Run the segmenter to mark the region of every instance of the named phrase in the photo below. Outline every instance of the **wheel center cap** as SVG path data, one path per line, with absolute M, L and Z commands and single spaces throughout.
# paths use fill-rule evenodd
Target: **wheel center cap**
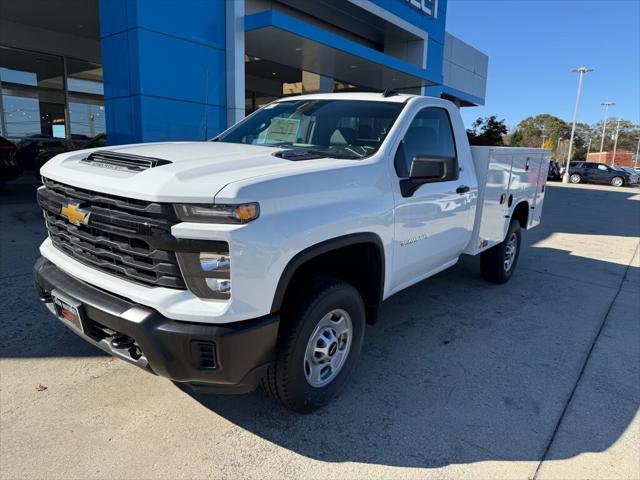
M 328 350 L 329 355 L 332 356 L 334 355 L 337 350 L 337 342 L 333 342 L 330 346 Z

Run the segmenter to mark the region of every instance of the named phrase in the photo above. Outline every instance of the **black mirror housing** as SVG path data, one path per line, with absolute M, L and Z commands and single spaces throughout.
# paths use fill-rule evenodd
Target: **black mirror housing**
M 445 157 L 426 156 L 418 155 L 413 158 L 409 174 L 409 178 L 400 181 L 400 186 L 403 197 L 410 197 L 422 185 L 428 183 L 441 181 L 447 177 L 447 166 L 451 162 L 451 158 Z
M 447 169 L 447 159 L 443 158 L 422 156 L 417 156 L 413 158 L 409 174 L 409 179 L 418 180 L 439 181 L 446 177 Z

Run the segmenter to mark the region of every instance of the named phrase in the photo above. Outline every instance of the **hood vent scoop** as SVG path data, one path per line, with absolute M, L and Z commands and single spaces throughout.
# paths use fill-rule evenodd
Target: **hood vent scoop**
M 83 163 L 90 164 L 97 167 L 108 168 L 114 170 L 136 172 L 140 172 L 152 168 L 172 163 L 171 161 L 149 157 L 121 153 L 109 151 L 96 151 L 80 161 Z

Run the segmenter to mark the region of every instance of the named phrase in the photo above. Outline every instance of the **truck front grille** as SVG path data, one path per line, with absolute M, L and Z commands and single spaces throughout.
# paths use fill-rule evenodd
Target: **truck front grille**
M 73 187 L 44 178 L 44 188 L 38 189 L 38 201 L 43 210 L 50 238 L 55 247 L 77 260 L 89 266 L 131 281 L 147 285 L 187 289 L 178 265 L 175 253 L 180 242 L 170 232 L 171 226 L 178 221 L 171 205 L 125 198 Z M 62 214 L 62 209 L 70 206 L 88 216 L 82 221 L 75 219 L 75 224 Z

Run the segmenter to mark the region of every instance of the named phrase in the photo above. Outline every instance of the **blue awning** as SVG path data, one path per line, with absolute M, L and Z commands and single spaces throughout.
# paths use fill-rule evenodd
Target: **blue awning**
M 273 9 L 245 16 L 245 50 L 248 55 L 257 57 L 299 69 L 334 78 L 336 80 L 359 86 L 382 90 L 386 88 L 411 88 L 434 85 L 429 79 L 427 70 L 414 65 L 336 34 L 274 10 Z

